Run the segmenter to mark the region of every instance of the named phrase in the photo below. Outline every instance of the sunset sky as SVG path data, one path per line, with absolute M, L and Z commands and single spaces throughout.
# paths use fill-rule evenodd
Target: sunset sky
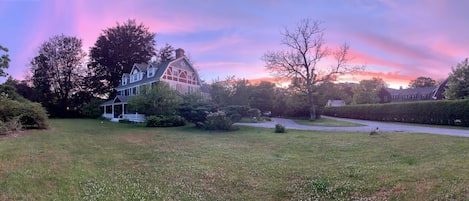
M 131 18 L 149 27 L 150 31 L 157 33 L 156 40 L 158 49 L 167 43 L 177 48 L 183 48 L 195 64 L 202 78 L 208 82 L 234 75 L 239 78 L 258 79 L 272 77 L 265 69 L 264 62 L 260 59 L 265 52 L 272 50 L 280 50 L 281 31 L 286 27 L 294 27 L 301 19 L 308 18 L 323 21 L 327 46 L 333 50 L 346 41 L 350 46 L 350 56 L 354 58 L 352 64 L 365 64 L 366 70 L 355 75 L 343 77 L 343 80 L 353 81 L 374 77 L 380 77 L 393 87 L 406 86 L 410 80 L 420 76 L 430 77 L 436 80 L 441 80 L 446 78 L 454 66 L 468 56 L 469 46 L 469 11 L 469 1 L 461 0 L 414 0 L 237 0 L 233 1 L 209 0 L 127 0 L 120 1 L 102 0 L 0 0 L 0 45 L 9 48 L 11 63 L 7 72 L 17 79 L 23 80 L 30 68 L 29 62 L 37 53 L 39 45 L 54 35 L 63 34 L 82 38 L 86 53 L 95 42 L 104 29 L 115 26 L 117 22 L 123 23 Z

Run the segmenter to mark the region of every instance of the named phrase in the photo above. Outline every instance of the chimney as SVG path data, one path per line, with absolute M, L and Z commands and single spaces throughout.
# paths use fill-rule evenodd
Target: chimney
M 175 50 L 176 58 L 176 59 L 182 57 L 186 56 L 185 55 L 185 53 L 183 49 L 181 48 L 179 48 Z

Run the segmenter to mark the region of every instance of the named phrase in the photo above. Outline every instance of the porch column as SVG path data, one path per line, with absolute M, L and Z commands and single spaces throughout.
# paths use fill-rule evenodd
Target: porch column
M 124 104 L 122 104 L 122 114 L 121 112 L 122 116 L 123 118 L 125 114 L 124 105 Z
M 114 118 L 114 104 L 112 104 L 112 118 Z

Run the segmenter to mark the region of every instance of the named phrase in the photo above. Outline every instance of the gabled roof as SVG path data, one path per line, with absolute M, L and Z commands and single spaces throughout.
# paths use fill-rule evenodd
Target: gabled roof
M 134 64 L 134 65 L 129 73 L 134 72 L 132 71 L 136 68 L 140 71 L 142 71 L 140 72 L 146 71 L 146 70 L 149 65 L 149 64 L 144 63 L 140 63 L 138 64 Z
M 171 63 L 176 62 L 182 60 L 187 63 L 190 68 L 190 69 L 194 71 L 197 75 L 197 79 L 200 79 L 197 72 L 193 67 L 187 60 L 184 56 L 179 58 L 175 59 L 157 64 L 134 64 L 134 66 L 131 71 L 131 72 L 135 69 L 133 68 L 138 68 L 139 70 L 143 69 L 144 75 L 142 79 L 136 82 L 131 83 L 127 83 L 124 87 L 121 82 L 116 88 L 116 90 L 124 88 L 127 88 L 140 85 L 144 83 L 146 83 L 154 81 L 159 81 L 162 76 Z M 155 76 L 151 77 L 147 77 L 147 74 L 146 69 L 151 65 L 156 68 Z M 200 84 L 200 80 L 198 80 L 199 82 Z
M 390 93 L 391 96 L 396 95 L 407 95 L 424 94 L 433 94 L 436 87 L 422 87 L 421 88 L 417 88 L 399 89 L 395 89 L 389 88 L 385 89 Z
M 114 99 L 110 100 L 107 101 L 99 105 L 101 106 L 114 105 L 112 104 L 119 103 L 126 103 L 128 102 L 128 98 L 130 97 L 127 96 L 116 96 Z

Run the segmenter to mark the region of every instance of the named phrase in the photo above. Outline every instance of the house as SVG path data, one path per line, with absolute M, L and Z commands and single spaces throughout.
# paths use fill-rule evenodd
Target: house
M 127 104 L 130 97 L 138 95 L 145 86 L 149 90 L 156 82 L 161 81 L 166 82 L 172 88 L 176 90 L 181 94 L 200 92 L 201 84 L 200 78 L 196 70 L 185 56 L 184 50 L 179 48 L 180 49 L 175 50 L 176 55 L 175 59 L 157 64 L 152 63 L 134 64 L 130 72 L 122 75 L 120 84 L 116 87 L 117 95 L 112 99 L 102 104 L 104 113 L 101 115 L 104 117 L 116 121 L 123 119 L 136 122 L 141 122 L 145 121 L 145 115 L 136 113 L 128 110 Z
M 447 80 L 445 80 L 437 86 L 435 87 L 407 88 L 409 89 L 396 89 L 388 88 L 385 90 L 389 93 L 388 94 L 384 96 L 384 101 L 387 102 L 412 102 L 417 101 L 438 100 L 445 99 L 444 92 L 447 87 Z
M 336 107 L 345 106 L 346 104 L 344 100 L 328 100 L 328 101 L 326 105 L 326 106 L 331 107 Z

